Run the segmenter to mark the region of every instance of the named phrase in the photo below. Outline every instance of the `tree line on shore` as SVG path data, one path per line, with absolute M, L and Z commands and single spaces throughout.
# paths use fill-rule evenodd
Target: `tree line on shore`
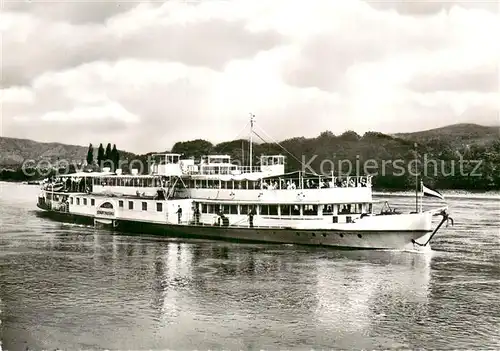
M 97 158 L 94 162 L 94 146 L 90 143 L 88 148 L 86 160 L 87 165 L 91 168 L 95 170 L 99 170 L 105 167 L 109 167 L 113 171 L 119 168 L 120 154 L 116 147 L 116 143 L 111 147 L 110 142 L 107 145 L 105 150 L 102 143 L 98 146 Z
M 456 142 L 455 137 L 446 135 L 428 140 L 419 140 L 418 145 L 412 140 L 391 136 L 376 132 L 368 132 L 361 136 L 351 130 L 338 136 L 326 131 L 316 138 L 294 138 L 283 141 L 278 145 L 274 143 L 253 144 L 253 165 L 259 164 L 258 155 L 282 154 L 287 156 L 285 171 L 303 170 L 320 174 L 363 175 L 365 170 L 374 175 L 373 182 L 374 188 L 380 190 L 409 190 L 415 188 L 415 172 L 420 175 L 418 179 L 431 186 L 441 189 L 454 189 L 482 191 L 487 190 L 500 190 L 500 138 L 477 142 Z M 248 156 L 249 144 L 248 140 L 236 140 L 215 145 L 205 140 L 199 139 L 194 141 L 179 142 L 174 145 L 171 152 L 182 153 L 186 157 L 193 157 L 197 159 L 203 155 L 222 153 L 230 155 L 232 160 L 238 160 L 245 165 L 249 164 Z M 360 165 L 358 170 L 355 165 Z

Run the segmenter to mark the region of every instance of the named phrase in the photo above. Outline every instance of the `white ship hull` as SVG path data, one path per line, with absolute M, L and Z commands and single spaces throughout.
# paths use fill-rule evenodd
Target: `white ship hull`
M 247 241 L 255 241 L 273 243 L 295 244 L 357 249 L 383 249 L 406 250 L 414 251 L 431 250 L 429 245 L 422 247 L 413 243 L 413 240 L 422 243 L 426 243 L 432 232 L 404 231 L 394 231 L 390 232 L 384 231 L 328 230 L 310 230 L 288 229 L 264 228 L 248 228 L 222 227 L 170 225 L 168 229 L 189 236 L 193 236 L 217 239 L 223 239 Z

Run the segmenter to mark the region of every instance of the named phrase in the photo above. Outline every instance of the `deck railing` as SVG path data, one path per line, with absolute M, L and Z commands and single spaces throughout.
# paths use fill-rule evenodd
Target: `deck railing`
M 232 164 L 210 165 L 207 164 L 203 165 L 198 165 L 197 169 L 190 167 L 183 174 L 190 175 L 238 175 L 248 173 L 256 173 L 261 172 L 261 166 L 240 166 Z
M 338 188 L 372 187 L 371 176 L 355 176 L 353 177 L 335 177 L 331 178 L 323 177 L 295 178 L 273 177 L 269 177 L 259 180 L 233 180 L 211 179 L 192 179 L 185 182 L 189 188 L 202 189 L 246 190 L 292 190 Z

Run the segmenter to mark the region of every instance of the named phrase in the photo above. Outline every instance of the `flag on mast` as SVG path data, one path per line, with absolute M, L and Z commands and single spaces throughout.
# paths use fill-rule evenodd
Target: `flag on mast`
M 424 196 L 436 197 L 441 199 L 444 200 L 444 196 L 441 193 L 436 190 L 431 189 L 422 184 L 422 191 Z

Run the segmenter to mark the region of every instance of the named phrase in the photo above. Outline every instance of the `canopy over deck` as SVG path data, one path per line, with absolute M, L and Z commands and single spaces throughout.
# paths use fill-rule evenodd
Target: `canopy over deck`
M 72 177 L 96 177 L 109 176 L 113 176 L 117 175 L 113 172 L 74 172 L 76 173 L 72 173 L 59 175 L 59 177 L 63 178 Z

